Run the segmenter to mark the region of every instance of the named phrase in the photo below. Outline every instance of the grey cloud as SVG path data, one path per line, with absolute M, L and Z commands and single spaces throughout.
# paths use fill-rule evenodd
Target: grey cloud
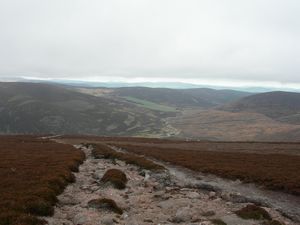
M 21 75 L 45 77 L 60 77 L 79 78 L 85 76 L 97 76 L 150 77 L 206 78 L 290 82 L 300 83 L 300 2 L 296 0 L 253 0 L 249 1 L 231 0 L 186 0 L 113 0 L 109 1 L 99 0 L 44 0 L 0 0 L 0 76 L 14 76 Z

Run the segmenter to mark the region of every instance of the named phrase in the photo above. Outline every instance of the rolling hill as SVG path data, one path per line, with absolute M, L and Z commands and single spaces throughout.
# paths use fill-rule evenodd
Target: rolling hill
M 56 85 L 33 83 L 0 83 L 0 133 L 5 134 L 25 133 L 26 134 L 56 133 L 63 134 L 86 134 L 109 135 L 137 135 L 143 133 L 160 133 L 163 125 L 161 119 L 170 114 L 166 112 L 161 112 L 147 109 L 122 101 L 100 97 L 96 97 L 91 95 L 80 93 L 71 89 Z
M 173 118 L 169 118 L 168 121 L 172 126 L 180 131 L 179 137 L 189 138 L 201 140 L 226 141 L 300 141 L 300 125 L 295 125 L 276 121 L 260 113 L 246 112 L 230 112 L 212 109 L 206 110 L 186 110 L 183 114 Z
M 300 93 L 286 92 L 276 91 L 278 92 L 272 92 L 257 94 L 245 97 L 235 102 L 221 107 L 220 109 L 227 111 L 234 112 L 250 112 L 259 113 L 278 121 L 295 124 L 300 124 Z
M 181 131 L 180 135 L 184 137 L 202 139 L 225 141 L 300 141 L 300 93 L 284 92 L 271 92 L 256 94 L 244 97 L 230 103 L 210 109 L 202 110 L 186 110 L 183 114 L 168 120 L 172 126 Z
M 109 95 L 113 98 L 121 98 L 126 100 L 145 101 L 161 105 L 169 106 L 177 108 L 209 108 L 235 101 L 246 96 L 252 95 L 251 93 L 229 90 L 217 90 L 205 88 L 185 89 L 152 88 L 144 87 L 124 87 L 122 88 L 79 88 L 79 90 L 85 93 L 95 94 L 94 95 L 106 93 L 106 96 Z
M 263 140 L 272 141 L 280 140 L 289 141 L 300 141 L 299 93 L 275 92 L 251 95 L 247 93 L 228 90 L 198 89 L 175 89 L 136 87 L 118 88 L 91 88 L 42 83 L 30 83 L 13 82 L 9 83 L 0 83 L 0 134 L 84 134 L 110 136 L 174 137 L 200 139 L 204 140 L 247 141 Z

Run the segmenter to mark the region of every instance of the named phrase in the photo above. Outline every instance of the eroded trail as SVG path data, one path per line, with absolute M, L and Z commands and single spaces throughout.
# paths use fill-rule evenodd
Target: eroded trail
M 229 225 L 248 225 L 262 224 L 262 221 L 244 220 L 236 216 L 234 212 L 248 203 L 232 203 L 221 198 L 214 192 L 201 189 L 187 185 L 186 187 L 178 177 L 168 171 L 157 173 L 146 171 L 133 165 L 129 165 L 119 160 L 99 159 L 94 159 L 91 154 L 91 148 L 87 148 L 83 146 L 76 146 L 84 151 L 86 155 L 86 161 L 80 166 L 79 173 L 75 174 L 76 178 L 76 182 L 68 186 L 63 193 L 58 197 L 59 201 L 56 207 L 54 216 L 46 219 L 50 225 L 98 225 L 102 224 L 106 225 L 115 224 L 137 225 L 162 224 L 200 224 L 204 225 L 217 224 L 212 222 L 215 219 L 220 219 Z M 106 171 L 113 168 L 120 169 L 126 174 L 129 180 L 125 189 L 121 190 L 116 189 L 111 186 L 101 184 L 100 180 Z M 89 206 L 88 202 L 92 199 L 106 198 L 113 199 L 124 212 L 120 215 L 105 209 L 96 209 Z M 272 209 L 265 208 L 273 218 L 291 225 L 297 224 L 290 220 L 281 216 L 278 212 Z
M 215 190 L 224 199 L 234 203 L 241 202 L 247 203 L 247 202 L 261 205 L 275 209 L 295 221 L 300 221 L 300 198 L 292 195 L 280 192 L 273 191 L 260 188 L 253 184 L 246 184 L 238 180 L 236 181 L 225 179 L 211 175 L 206 175 L 199 173 L 183 168 L 172 165 L 168 165 L 164 162 L 163 164 L 175 178 L 185 186 L 190 186 L 202 188 Z

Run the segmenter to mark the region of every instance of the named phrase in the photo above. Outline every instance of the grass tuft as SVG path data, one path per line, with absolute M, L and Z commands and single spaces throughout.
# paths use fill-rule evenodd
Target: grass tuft
M 51 202 L 41 199 L 37 198 L 35 199 L 31 199 L 27 202 L 26 203 L 26 209 L 25 211 L 30 214 L 40 216 L 52 216 L 54 212 L 54 210 L 52 206 Z
M 247 206 L 235 212 L 238 216 L 244 219 L 265 220 L 263 219 L 270 220 L 271 220 L 271 217 L 268 212 L 264 209 L 258 206 L 254 205 L 247 205 Z
M 227 225 L 225 222 L 220 219 L 212 219 L 211 222 L 215 225 Z
M 102 199 L 95 199 L 88 202 L 88 206 L 92 208 L 101 209 L 112 211 L 118 214 L 123 214 L 123 210 L 117 206 L 116 202 L 114 200 L 105 198 L 100 198 Z
M 37 218 L 37 217 L 27 214 L 19 212 L 5 211 L 4 212 L 0 212 L 0 224 L 3 225 L 12 225 L 10 224 L 19 225 L 42 225 L 46 224 L 46 221 Z
M 106 171 L 101 180 L 104 183 L 110 183 L 116 188 L 120 189 L 124 189 L 128 180 L 125 173 L 124 174 L 121 170 L 115 169 L 111 169 L 107 171 Z

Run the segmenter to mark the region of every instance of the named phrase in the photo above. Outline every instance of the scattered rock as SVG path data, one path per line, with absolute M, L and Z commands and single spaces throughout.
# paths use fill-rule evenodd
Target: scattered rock
M 157 181 L 157 182 L 163 186 L 169 186 L 173 184 L 172 180 L 171 182 L 171 177 L 169 173 L 165 172 L 161 173 L 153 173 L 153 175 L 152 175 Z
M 230 201 L 234 203 L 245 203 L 249 202 L 248 198 L 245 198 L 247 197 L 241 195 L 238 193 L 232 193 L 228 196 L 230 196 Z
M 212 199 L 216 197 L 216 192 L 212 191 L 210 192 L 209 193 L 209 198 Z
M 219 219 L 214 219 L 210 221 L 215 225 L 227 225 L 223 220 Z
M 82 213 L 75 215 L 74 220 L 73 218 L 73 223 L 76 225 L 85 224 L 87 221 L 87 216 L 84 214 L 80 214 Z
M 232 225 L 255 225 L 253 224 L 257 225 L 257 223 L 255 221 L 251 220 L 245 220 L 239 217 L 234 214 L 231 214 L 224 216 L 220 218 L 219 219 L 223 221 L 225 224 Z
M 114 223 L 113 217 L 112 219 L 111 216 L 104 216 L 104 217 L 101 222 L 102 222 L 103 225 L 113 225 Z
M 59 201 L 55 209 L 55 213 L 53 217 L 45 218 L 50 225 L 82 225 L 86 224 L 105 225 L 123 224 L 138 225 L 163 224 L 168 225 L 180 223 L 186 225 L 213 225 L 213 219 L 217 218 L 229 225 L 251 225 L 255 224 L 272 225 L 285 225 L 283 224 L 296 225 L 290 220 L 280 216 L 280 214 L 272 209 L 268 210 L 271 216 L 279 221 L 268 220 L 256 221 L 242 219 L 233 213 L 242 206 L 247 199 L 237 193 L 223 193 L 220 197 L 218 188 L 205 184 L 205 179 L 194 182 L 184 182 L 167 172 L 159 173 L 150 172 L 147 170 L 142 170 L 135 166 L 128 165 L 118 160 L 115 161 L 116 165 L 112 165 L 111 161 L 107 159 L 91 159 L 90 150 L 83 149 L 87 155 L 87 159 L 84 164 L 80 167 L 80 173 L 75 174 L 76 178 L 76 182 L 68 186 L 62 195 L 58 196 Z M 128 181 L 124 186 L 124 190 L 115 189 L 113 184 L 109 181 L 105 182 L 101 182 L 104 172 L 114 167 L 124 173 Z M 104 183 L 107 188 L 103 188 L 99 183 Z M 104 198 L 108 199 L 103 202 L 99 200 Z M 278 223 L 281 219 L 283 222 Z
M 115 160 L 116 164 L 122 167 L 125 167 L 126 165 L 126 163 L 125 162 L 120 160 L 116 160 L 116 162 Z
M 170 201 L 163 201 L 159 203 L 158 202 L 158 207 L 162 208 L 164 210 L 168 210 L 174 207 L 174 203 L 176 202 Z
M 163 191 L 158 191 L 154 193 L 153 197 L 156 198 L 162 198 L 162 196 L 166 193 Z
M 123 219 L 123 220 L 128 218 L 128 214 L 124 213 L 123 215 L 122 213 L 121 219 Z
M 191 209 L 189 207 L 186 207 L 178 209 L 176 213 L 174 219 L 173 217 L 172 222 L 179 223 L 184 222 L 188 222 L 190 221 L 192 217 L 191 213 Z
M 152 223 L 153 223 L 153 220 L 148 218 L 147 218 L 143 220 L 145 221 L 143 222 Z
M 117 206 L 117 205 L 114 200 L 105 198 L 101 198 L 103 199 L 94 199 L 88 202 L 88 206 L 89 208 L 102 209 L 115 212 L 115 213 L 122 214 L 123 212 L 123 210 Z
M 164 189 L 164 185 L 157 182 L 153 183 L 153 190 L 156 191 L 163 190 Z
M 150 177 L 149 173 L 146 173 L 144 178 L 144 182 L 148 182 L 150 178 Z
M 78 204 L 78 201 L 74 200 L 76 199 L 70 196 L 62 196 L 64 197 L 59 197 L 59 204 L 62 205 L 70 205 L 70 206 Z
M 200 198 L 200 194 L 196 192 L 189 192 L 189 194 L 188 192 L 186 196 L 191 199 L 199 199 Z
M 93 186 L 89 189 L 93 192 L 95 192 L 95 191 L 99 190 L 99 186 Z
M 207 191 L 220 192 L 221 190 L 221 189 L 212 185 L 204 183 L 198 183 L 196 184 L 192 187 L 199 189 L 205 190 Z
M 216 213 L 214 211 L 210 210 L 211 211 L 206 211 L 200 214 L 203 215 L 201 216 L 210 217 L 216 215 Z
M 85 190 L 89 190 L 90 187 L 86 185 L 84 185 L 80 187 L 82 188 L 80 189 Z
M 142 169 L 139 171 L 139 175 L 145 177 L 146 173 L 146 170 Z
M 211 222 L 209 221 L 203 221 L 198 225 L 211 225 Z
M 95 180 L 101 180 L 101 179 L 103 176 L 103 172 L 102 171 L 98 171 L 98 170 L 94 172 L 92 176 Z

